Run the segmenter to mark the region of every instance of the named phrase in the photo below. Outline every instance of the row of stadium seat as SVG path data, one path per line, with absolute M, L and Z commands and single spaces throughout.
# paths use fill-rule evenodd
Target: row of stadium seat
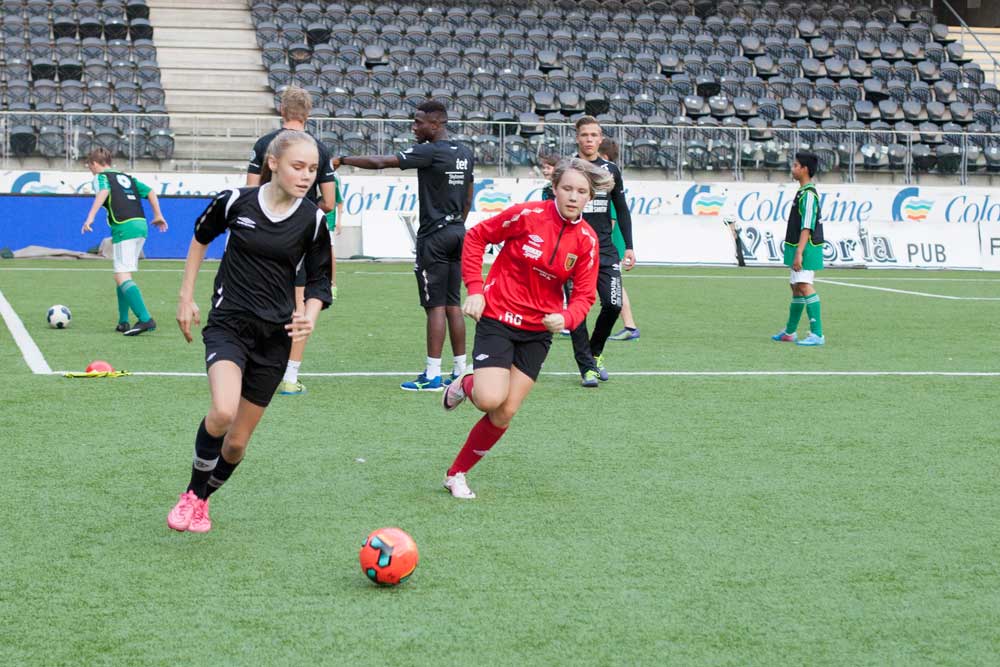
M 390 23 L 441 25 L 483 27 L 492 23 L 539 25 L 552 30 L 568 27 L 579 31 L 590 25 L 616 28 L 652 30 L 661 25 L 700 25 L 703 18 L 707 23 L 714 15 L 725 20 L 737 18 L 747 21 L 760 20 L 771 21 L 809 19 L 863 22 L 872 19 L 888 23 L 897 21 L 904 24 L 918 21 L 933 22 L 934 14 L 928 1 L 912 3 L 818 2 L 733 2 L 728 0 L 700 2 L 695 5 L 684 1 L 670 4 L 664 2 L 600 3 L 561 3 L 564 7 L 518 2 L 472 5 L 460 3 L 446 9 L 439 3 L 421 6 L 386 3 L 353 3 L 349 6 L 337 3 L 293 2 L 274 3 L 269 0 L 250 0 L 251 13 L 255 21 L 350 23 L 356 25 L 367 23 L 385 24 Z
M 80 38 L 67 37 L 54 40 L 42 38 L 27 40 L 16 38 L 7 38 L 0 46 L 0 50 L 6 60 L 43 58 L 60 59 L 64 58 L 85 60 L 98 59 L 109 61 L 128 61 L 157 60 L 156 49 L 152 40 L 114 40 L 108 41 L 97 38 Z
M 58 84 L 50 80 L 38 80 L 30 87 L 26 81 L 11 81 L 0 85 L 0 98 L 7 110 L 18 110 L 35 107 L 43 104 L 56 106 L 56 110 L 76 104 L 88 104 L 107 103 L 117 107 L 125 105 L 141 105 L 145 107 L 159 106 L 165 104 L 165 91 L 158 82 L 148 82 L 138 85 L 128 81 L 120 81 L 113 86 L 106 81 L 93 81 L 85 85 L 78 81 L 64 81 Z M 137 113 L 140 111 L 130 110 L 129 113 Z
M 71 38 L 102 38 L 106 40 L 125 39 L 153 39 L 153 28 L 148 19 L 138 18 L 127 21 L 119 18 L 101 20 L 96 18 L 75 18 L 63 16 L 53 19 L 41 17 L 34 17 L 28 20 L 16 19 L 5 16 L 0 28 L 0 34 L 5 38 L 42 38 L 46 39 Z
M 155 61 L 149 60 L 136 63 L 125 61 L 116 61 L 109 63 L 103 60 L 92 59 L 85 62 L 74 59 L 60 59 L 58 63 L 47 59 L 37 59 L 29 63 L 18 60 L 9 60 L 4 64 L 5 76 L 8 83 L 21 81 L 26 82 L 30 79 L 33 85 L 46 80 L 51 81 L 57 79 L 61 82 L 79 81 L 88 82 L 108 82 L 114 85 L 125 82 L 140 83 L 160 83 L 160 69 Z
M 587 49 L 599 43 L 648 44 L 654 48 L 662 48 L 667 41 L 697 43 L 725 37 L 752 38 L 763 41 L 769 38 L 799 38 L 809 40 L 822 37 L 829 40 L 846 39 L 853 41 L 870 40 L 877 42 L 888 39 L 903 42 L 909 40 L 924 42 L 934 39 L 946 43 L 949 39 L 947 26 L 920 22 L 908 26 L 900 23 L 886 24 L 873 20 L 865 24 L 849 21 L 842 23 L 828 19 L 818 23 L 806 18 L 796 23 L 788 19 L 772 23 L 762 20 L 749 24 L 741 19 L 725 22 L 720 19 L 718 23 L 709 22 L 705 25 L 672 26 L 662 23 L 654 29 L 639 28 L 622 30 L 612 27 L 590 30 L 564 26 L 553 30 L 530 25 L 493 24 L 478 28 L 469 26 L 455 28 L 445 25 L 431 27 L 423 23 L 404 24 L 392 23 L 387 24 L 311 23 L 263 21 L 256 24 L 259 39 L 262 43 L 281 39 L 287 44 L 302 42 L 316 44 L 330 41 L 334 43 L 367 42 L 380 39 L 390 44 L 409 43 L 413 46 L 425 43 L 441 46 L 457 43 L 466 44 L 477 42 L 488 49 L 504 43 L 518 48 L 524 45 L 544 48 L 550 44 L 558 48 L 569 48 L 574 45 Z
M 149 10 L 146 0 L 50 0 L 5 0 L 0 11 L 0 20 L 6 21 L 16 17 L 29 18 L 51 18 L 55 20 L 65 17 L 72 18 L 93 18 L 106 19 L 123 18 L 128 20 L 149 18 Z
M 67 156 L 84 156 L 94 148 L 101 147 L 106 148 L 119 157 L 139 159 L 144 158 L 163 160 L 172 159 L 174 151 L 174 138 L 172 132 L 165 128 L 148 129 L 136 127 L 122 133 L 115 127 L 98 125 L 93 129 L 80 125 L 75 126 L 71 132 L 58 125 L 43 125 L 39 130 L 29 125 L 11 125 L 9 132 L 10 152 L 16 157 L 38 156 L 52 158 L 63 158 Z

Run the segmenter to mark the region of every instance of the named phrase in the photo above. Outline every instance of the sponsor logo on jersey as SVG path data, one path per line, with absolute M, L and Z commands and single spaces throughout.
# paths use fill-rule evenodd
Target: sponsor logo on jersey
M 571 270 L 575 265 L 579 257 L 576 254 L 568 253 L 565 258 L 564 265 L 565 270 Z
M 256 226 L 256 222 L 253 220 L 243 216 L 238 216 L 234 224 L 245 228 L 254 229 Z
M 536 260 L 540 259 L 542 255 L 542 250 L 526 243 L 521 246 L 525 256 L 530 259 Z
M 132 184 L 131 179 L 127 176 L 123 174 L 117 174 L 116 179 L 119 185 L 123 188 L 130 188 Z
M 455 160 L 455 169 L 457 170 L 464 171 L 468 170 L 469 166 L 469 159 L 462 159 L 460 158 Z
M 545 241 L 541 236 L 534 234 L 529 234 L 529 242 L 536 245 L 540 245 Z
M 536 266 L 532 266 L 533 270 L 539 274 L 539 275 L 547 280 L 554 280 L 558 277 L 554 274 L 549 273 Z

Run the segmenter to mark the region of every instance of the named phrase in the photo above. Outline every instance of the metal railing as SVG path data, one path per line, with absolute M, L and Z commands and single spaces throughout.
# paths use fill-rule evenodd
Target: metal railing
M 963 18 L 958 13 L 947 0 L 938 0 L 951 14 L 958 22 L 961 29 L 962 41 L 964 46 L 964 39 L 966 35 L 970 36 L 979 46 L 992 63 L 993 84 L 998 85 L 998 74 L 1000 74 L 1000 63 L 993 55 Z
M 900 182 L 913 183 L 924 174 L 944 177 L 953 183 L 966 184 L 970 175 L 1000 173 L 1000 134 L 937 130 L 859 129 L 855 130 L 787 127 L 752 128 L 699 125 L 639 125 L 603 124 L 605 134 L 618 141 L 622 168 L 652 170 L 669 179 L 685 180 L 716 174 L 723 179 L 742 181 L 748 172 L 786 172 L 797 150 L 813 150 L 820 156 L 821 169 L 850 183 L 873 174 L 889 174 Z M 277 116 L 226 116 L 172 114 L 170 132 L 156 133 L 168 121 L 166 116 L 111 114 L 88 115 L 23 112 L 0 112 L 3 169 L 10 169 L 15 158 L 47 157 L 52 168 L 82 169 L 81 160 L 93 146 L 104 145 L 134 168 L 137 160 L 157 160 L 160 171 L 238 171 L 246 168 L 248 154 L 256 138 L 280 125 Z M 536 166 L 541 153 L 571 154 L 576 151 L 575 129 L 571 123 L 483 121 L 449 121 L 451 136 L 470 145 L 480 166 L 496 167 L 498 175 Z M 412 120 L 312 118 L 307 127 L 335 154 L 393 154 L 413 144 Z

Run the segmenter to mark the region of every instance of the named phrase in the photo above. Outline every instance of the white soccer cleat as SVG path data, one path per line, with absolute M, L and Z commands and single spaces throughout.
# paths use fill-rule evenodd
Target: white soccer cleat
M 468 487 L 464 473 L 457 473 L 454 475 L 446 476 L 444 482 L 444 487 L 449 490 L 453 497 L 461 499 L 472 499 L 476 498 L 475 493 Z

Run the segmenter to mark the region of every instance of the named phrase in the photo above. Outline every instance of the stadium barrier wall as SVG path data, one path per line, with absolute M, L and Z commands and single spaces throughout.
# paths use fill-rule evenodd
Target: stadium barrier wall
M 986 189 L 840 185 L 820 184 L 829 265 L 844 266 L 1000 269 L 1000 197 Z M 781 265 L 785 219 L 794 199 L 795 184 L 714 184 L 632 181 L 627 191 L 635 222 L 634 237 L 640 261 L 664 263 L 735 264 L 733 237 L 720 220 L 730 215 L 736 219 L 748 265 Z M 94 234 L 80 235 L 80 227 L 90 205 L 91 177 L 83 172 L 3 172 L 0 179 L 0 193 L 0 248 L 38 245 L 84 251 L 97 245 L 107 232 L 103 210 L 98 212 Z M 363 255 L 381 258 L 412 258 L 418 208 L 415 178 L 351 174 L 344 177 L 346 214 L 341 224 L 359 229 Z M 242 185 L 243 175 L 135 174 L 157 190 L 171 230 L 164 234 L 152 229 L 145 250 L 148 258 L 179 258 L 185 256 L 195 220 L 217 190 Z M 476 182 L 471 224 L 503 210 L 507 206 L 536 198 L 544 181 L 536 179 L 483 179 Z M 224 244 L 220 239 L 210 247 L 208 257 L 220 258 Z

